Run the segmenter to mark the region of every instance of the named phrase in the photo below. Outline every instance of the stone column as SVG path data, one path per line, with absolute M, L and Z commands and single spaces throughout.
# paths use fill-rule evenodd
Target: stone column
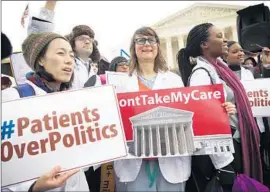
M 238 42 L 238 37 L 237 30 L 235 26 L 232 26 L 231 29 L 232 35 L 232 39 L 237 42 Z
M 145 133 L 144 126 L 142 126 L 141 129 L 141 156 L 145 156 Z
M 223 28 L 222 31 L 223 38 L 225 38 L 225 28 Z
M 165 124 L 165 136 L 166 150 L 166 155 L 171 155 L 170 147 L 170 143 L 169 138 L 170 140 L 169 135 L 168 124 Z
M 153 150 L 153 139 L 152 128 L 150 124 L 149 126 L 149 156 L 153 156 L 154 155 Z
M 137 142 L 138 138 L 138 134 L 137 136 L 138 132 L 138 129 L 137 131 L 138 127 L 137 126 L 133 126 L 134 132 L 134 146 L 135 156 L 138 156 L 138 140 Z
M 184 48 L 184 39 L 182 35 L 177 37 L 178 43 L 178 49 L 181 50 L 179 49 Z
M 171 37 L 167 37 L 169 38 L 166 38 L 166 46 L 167 60 L 167 64 L 169 68 L 173 68 L 174 63 L 173 60 L 173 53 L 172 46 Z
M 184 130 L 184 126 L 183 123 L 180 123 L 180 125 L 177 132 L 178 132 L 177 136 L 178 135 L 179 148 L 179 152 L 180 154 L 184 154 L 187 153 L 187 143 Z
M 185 133 L 187 143 L 187 147 L 188 153 L 192 153 L 196 150 L 195 149 L 193 138 L 191 123 L 188 123 L 186 124 Z
M 161 154 L 161 145 L 160 132 L 160 128 L 158 124 L 156 127 L 156 135 L 157 139 L 156 137 L 157 141 L 157 153 L 158 151 L 157 155 L 160 156 L 161 156 L 162 152 Z
M 175 154 L 179 154 L 179 143 L 177 137 L 176 123 L 173 123 L 173 131 L 172 129 L 173 133 L 173 138 L 174 148 L 174 152 Z
M 178 45 L 178 49 L 181 50 L 179 49 L 184 48 L 184 37 L 185 36 L 181 35 L 177 37 Z

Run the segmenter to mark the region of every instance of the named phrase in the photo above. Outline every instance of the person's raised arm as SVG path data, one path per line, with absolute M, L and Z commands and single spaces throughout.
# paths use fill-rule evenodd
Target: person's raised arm
M 265 46 L 262 50 L 261 56 L 262 66 L 262 77 L 265 78 L 270 78 L 270 48 L 266 47 Z
M 29 35 L 32 33 L 49 32 L 53 32 L 54 30 L 54 25 L 53 21 L 55 12 L 54 13 L 57 1 L 46 1 L 45 6 L 41 8 L 40 12 L 38 17 L 31 17 L 30 20 L 27 31 L 28 36 Z

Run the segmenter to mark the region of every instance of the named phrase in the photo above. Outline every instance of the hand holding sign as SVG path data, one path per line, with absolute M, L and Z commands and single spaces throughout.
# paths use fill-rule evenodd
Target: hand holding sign
M 227 103 L 223 103 L 222 105 L 225 109 L 228 115 L 232 115 L 236 113 L 236 107 L 233 103 L 229 102 L 225 102 Z
M 45 191 L 57 188 L 62 186 L 66 181 L 68 179 L 79 171 L 78 169 L 73 170 L 63 173 L 58 173 L 61 171 L 61 167 L 60 166 L 56 166 L 58 167 L 53 168 L 49 173 L 45 174 L 38 179 L 35 184 L 33 188 L 33 191 Z

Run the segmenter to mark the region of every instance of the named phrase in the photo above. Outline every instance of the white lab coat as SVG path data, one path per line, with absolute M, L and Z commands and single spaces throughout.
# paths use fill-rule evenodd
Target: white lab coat
M 190 86 L 210 85 L 211 85 L 211 80 L 208 74 L 205 70 L 201 69 L 199 69 L 195 71 L 190 78 Z M 232 154 L 233 153 L 222 153 L 224 154 L 219 154 L 209 155 L 215 168 L 218 169 L 219 169 L 228 165 L 232 162 L 234 158 Z M 201 59 L 204 60 L 203 58 L 199 57 L 195 60 L 197 60 L 197 65 L 192 69 L 194 70 L 201 67 L 205 68 L 210 74 L 210 76 L 214 79 L 214 83 L 216 84 L 220 84 L 222 82 L 221 81 L 214 67 L 211 65 L 205 62 L 202 62 Z M 225 100 L 226 98 L 226 93 L 224 90 L 225 96 Z
M 185 157 L 180 157 L 160 158 L 158 159 L 161 172 L 164 178 L 169 182 L 174 184 L 183 182 L 187 181 L 190 176 L 191 172 L 191 159 L 190 155 Z M 114 169 L 116 174 L 119 178 L 120 182 L 131 182 L 135 180 L 139 173 L 142 163 L 142 159 L 131 159 L 127 160 L 118 160 L 114 162 Z M 153 90 L 165 89 L 170 88 L 177 88 L 184 87 L 182 80 L 179 76 L 174 73 L 170 72 L 158 72 L 155 82 L 153 86 Z M 130 92 L 139 91 L 138 80 L 136 73 L 134 73 L 126 82 L 125 92 Z
M 74 75 L 74 79 L 72 85 L 72 89 L 79 89 L 84 87 L 84 85 L 91 76 L 96 75 L 96 82 L 94 86 L 102 85 L 101 84 L 101 82 L 100 77 L 91 71 L 89 71 L 89 70 L 84 62 L 78 58 L 76 58 L 75 61 Z M 91 64 L 87 63 L 88 66 Z
M 51 190 L 49 191 L 87 191 L 89 192 L 89 189 L 83 169 L 80 169 L 80 171 L 71 177 L 67 180 L 66 184 L 61 187 Z M 9 88 L 2 91 L 2 102 L 15 100 L 20 99 L 20 97 L 18 91 L 14 88 Z M 28 190 L 35 180 L 31 180 L 33 181 L 29 181 L 19 184 L 9 187 L 4 191 L 28 191 Z M 29 81 L 25 82 L 29 84 L 34 88 L 36 95 L 43 95 L 47 94 L 46 92 Z M 22 173 L 21 173 L 18 169 L 18 174 L 24 174 Z M 48 172 L 50 171 L 49 169 Z

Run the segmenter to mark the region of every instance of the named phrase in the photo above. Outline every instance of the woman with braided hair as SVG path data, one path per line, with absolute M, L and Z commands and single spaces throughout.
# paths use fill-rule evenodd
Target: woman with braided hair
M 246 93 L 238 77 L 228 68 L 227 64 L 222 61 L 221 57 L 228 52 L 227 41 L 223 36 L 223 32 L 210 23 L 204 23 L 194 27 L 188 34 L 186 48 L 180 49 L 177 56 L 180 72 L 185 86 L 193 86 L 217 84 L 223 83 L 224 87 L 225 98 L 227 102 L 235 103 L 237 107 L 237 113 L 229 116 L 230 123 L 232 130 L 233 138 L 235 149 L 235 154 L 228 153 L 222 154 L 205 156 L 193 158 L 193 163 L 194 173 L 197 173 L 198 182 L 202 189 L 204 188 L 211 177 L 213 177 L 215 172 L 216 172 L 223 189 L 231 190 L 235 177 L 235 173 L 243 173 L 261 182 L 262 180 L 262 170 L 260 157 L 259 140 L 259 130 L 253 116 Z M 190 57 L 196 58 L 196 64 L 191 66 L 190 62 Z M 208 164 L 203 171 L 201 166 L 204 160 Z M 197 160 L 199 164 L 197 165 Z

